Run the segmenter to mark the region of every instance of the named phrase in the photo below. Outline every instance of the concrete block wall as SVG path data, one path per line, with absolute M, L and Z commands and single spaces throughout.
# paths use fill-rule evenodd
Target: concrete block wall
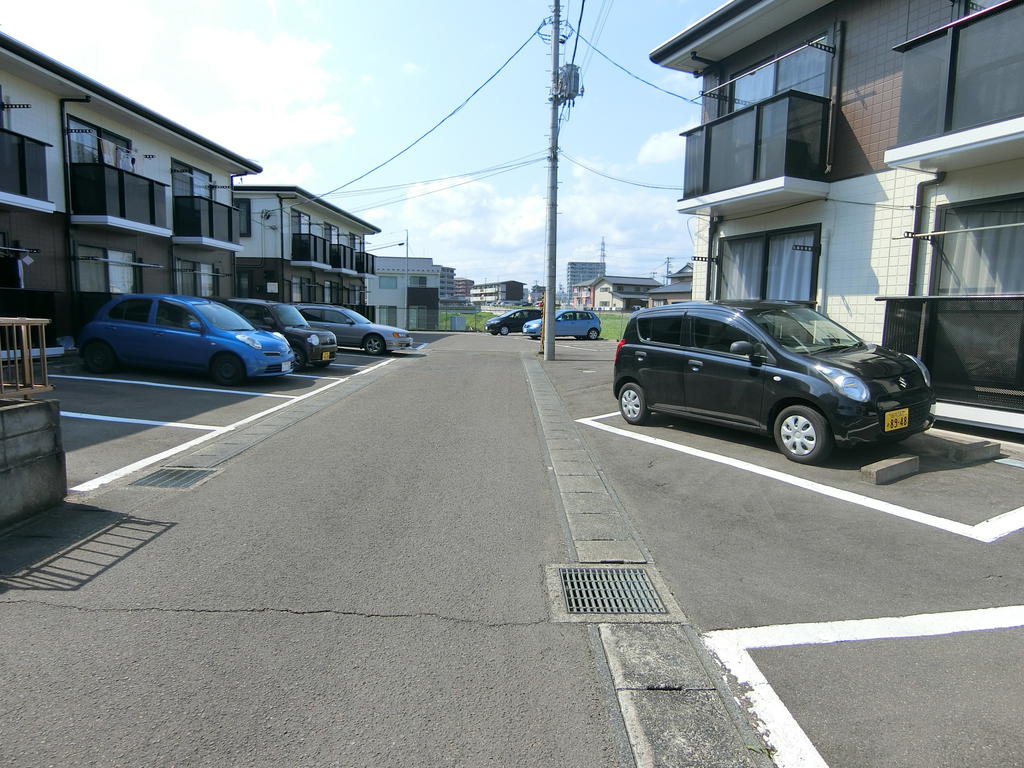
M 67 493 L 66 467 L 60 428 L 59 403 L 55 401 L 0 400 L 0 527 L 60 504 Z

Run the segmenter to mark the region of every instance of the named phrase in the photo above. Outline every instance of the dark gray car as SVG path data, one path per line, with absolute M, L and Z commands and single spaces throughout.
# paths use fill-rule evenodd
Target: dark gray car
M 407 330 L 391 326 L 375 323 L 353 310 L 340 306 L 317 304 L 296 304 L 295 306 L 312 327 L 331 331 L 335 335 L 339 346 L 359 347 L 369 355 L 381 355 L 391 351 L 410 348 L 414 342 Z

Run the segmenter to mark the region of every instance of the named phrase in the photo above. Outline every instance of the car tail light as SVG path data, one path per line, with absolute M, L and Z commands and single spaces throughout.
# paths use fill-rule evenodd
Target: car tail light
M 614 357 L 613 362 L 617 363 L 619 355 L 620 349 L 624 346 L 626 342 L 624 338 L 618 342 L 616 349 Z

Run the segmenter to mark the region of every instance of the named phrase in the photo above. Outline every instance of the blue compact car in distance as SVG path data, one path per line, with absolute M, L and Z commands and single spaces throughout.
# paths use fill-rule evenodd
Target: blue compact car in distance
M 210 299 L 176 295 L 152 294 L 124 294 L 106 303 L 80 332 L 78 345 L 85 367 L 93 373 L 108 373 L 120 364 L 200 372 L 209 375 L 217 384 L 229 386 L 240 384 L 247 377 L 278 376 L 292 372 L 294 355 L 286 339 L 279 333 L 257 330 L 243 317 L 232 309 Z
M 555 336 L 572 336 L 578 339 L 585 339 L 595 340 L 600 337 L 601 329 L 601 322 L 598 316 L 593 312 L 585 310 L 575 310 L 563 309 L 555 312 Z M 526 322 L 523 327 L 522 333 L 535 339 L 539 338 L 541 334 L 541 319 Z

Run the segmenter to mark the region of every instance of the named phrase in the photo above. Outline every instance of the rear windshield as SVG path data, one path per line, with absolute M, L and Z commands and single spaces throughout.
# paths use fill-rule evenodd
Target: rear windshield
M 815 353 L 827 351 L 835 351 L 863 346 L 863 341 L 849 331 L 823 315 L 806 307 L 785 307 L 768 309 L 749 313 L 748 317 L 787 349 L 802 353 Z

